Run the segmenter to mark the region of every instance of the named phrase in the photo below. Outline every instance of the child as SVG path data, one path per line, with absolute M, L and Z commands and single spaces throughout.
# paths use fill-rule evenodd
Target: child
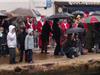
M 14 25 L 10 25 L 9 27 L 9 31 L 7 35 L 7 44 L 9 49 L 10 59 L 10 64 L 15 64 L 16 62 L 16 52 L 17 42 L 16 35 L 15 26 Z
M 34 39 L 33 34 L 33 30 L 32 29 L 28 29 L 28 33 L 25 39 L 25 51 L 26 49 L 25 54 L 25 61 L 29 63 L 32 63 L 32 57 L 33 53 L 32 50 L 34 47 L 34 41 L 33 37 Z

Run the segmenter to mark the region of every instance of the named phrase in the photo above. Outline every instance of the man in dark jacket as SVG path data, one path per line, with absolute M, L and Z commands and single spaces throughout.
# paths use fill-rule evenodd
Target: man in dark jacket
M 59 54 L 61 51 L 60 42 L 61 34 L 61 30 L 58 24 L 59 19 L 54 19 L 54 23 L 52 28 L 53 30 L 53 38 L 54 38 L 56 43 L 56 47 L 54 53 L 54 55 L 59 55 Z
M 18 41 L 20 48 L 20 58 L 19 62 L 22 62 L 23 60 L 23 56 L 25 49 L 25 38 L 27 34 L 24 27 L 23 28 L 22 27 L 18 36 Z
M 95 44 L 94 42 L 94 47 L 96 47 L 96 52 L 100 52 L 100 24 L 99 26 L 100 23 L 95 23 L 93 31 L 94 35 L 94 40 Z
M 47 53 L 47 46 L 49 42 L 49 37 L 51 30 L 51 28 L 49 24 L 49 21 L 46 21 L 42 28 L 42 36 L 41 34 L 42 38 L 42 48 L 41 52 L 42 54 L 45 50 L 46 55 Z
M 0 27 L 0 55 L 4 55 L 8 53 L 7 48 L 7 44 L 6 33 L 4 33 L 4 28 L 2 27 Z

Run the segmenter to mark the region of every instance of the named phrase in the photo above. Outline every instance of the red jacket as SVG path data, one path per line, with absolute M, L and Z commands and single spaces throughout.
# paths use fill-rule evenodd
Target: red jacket
M 42 46 L 42 39 L 41 39 L 42 27 L 43 26 L 41 22 L 39 20 L 38 22 L 37 29 L 40 34 L 39 35 L 39 42 L 38 40 L 39 44 L 40 49 Z
M 42 30 L 42 26 L 43 26 L 41 22 L 39 20 L 38 22 L 37 28 L 38 32 L 40 32 L 41 34 Z
M 26 24 L 26 29 L 27 29 L 31 28 L 28 22 Z
M 63 32 L 66 32 L 67 29 L 69 29 L 70 25 L 67 23 L 62 22 L 61 25 L 61 29 L 62 27 Z

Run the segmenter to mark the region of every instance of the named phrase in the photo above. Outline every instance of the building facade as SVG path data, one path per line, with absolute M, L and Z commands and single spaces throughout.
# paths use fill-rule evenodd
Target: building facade
M 56 9 L 55 8 L 55 13 L 58 13 L 59 12 L 59 8 L 62 9 L 62 12 L 67 12 L 71 13 L 71 12 L 79 10 L 80 11 L 90 11 L 88 12 L 93 11 L 100 11 L 100 3 L 94 2 L 89 3 L 91 2 L 54 2 L 55 7 Z
M 49 16 L 56 13 L 61 12 L 70 12 L 68 13 L 79 10 L 80 11 L 100 11 L 100 1 L 98 0 L 92 0 L 94 1 L 88 0 L 51 0 L 51 6 L 48 8 L 46 4 L 44 7 L 39 7 L 34 9 L 38 9 L 36 10 L 40 11 L 41 14 Z M 45 0 L 43 1 L 47 2 L 49 0 Z M 44 0 L 42 0 L 40 0 L 42 1 Z
M 89 0 L 0 0 L 0 10 L 5 10 L 9 11 L 13 10 L 17 8 L 22 8 L 33 9 L 37 10 L 43 15 L 49 16 L 56 13 L 61 12 L 71 12 L 79 10 L 84 11 L 100 11 L 100 0 L 91 0 L 93 1 Z

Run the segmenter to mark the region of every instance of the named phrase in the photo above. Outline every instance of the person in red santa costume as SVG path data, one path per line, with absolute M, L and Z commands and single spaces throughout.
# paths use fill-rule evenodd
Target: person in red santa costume
M 29 15 L 26 19 L 27 19 L 26 26 L 26 31 L 29 29 L 33 29 L 33 17 L 32 19 Z
M 35 31 L 37 29 L 38 23 L 36 19 L 36 17 L 32 18 L 31 17 L 27 17 L 26 28 L 27 31 L 29 28 L 34 30 Z
M 40 21 L 38 21 L 37 29 L 39 33 L 39 41 L 38 39 L 39 48 L 42 48 L 42 40 L 41 39 L 42 27 L 44 25 L 45 21 L 44 17 L 42 15 Z
M 29 16 L 27 16 L 26 19 L 26 29 L 29 29 L 30 28 L 29 21 L 31 17 Z
M 62 48 L 63 43 L 66 39 L 67 34 L 66 36 L 66 30 L 70 28 L 70 25 L 67 21 L 67 19 L 65 19 L 60 23 L 62 34 L 61 35 L 60 44 Z M 63 55 L 63 52 L 61 50 L 61 55 Z
M 64 19 L 61 24 L 61 27 L 64 34 L 68 28 L 69 29 L 70 26 L 68 22 L 67 23 L 67 19 Z

